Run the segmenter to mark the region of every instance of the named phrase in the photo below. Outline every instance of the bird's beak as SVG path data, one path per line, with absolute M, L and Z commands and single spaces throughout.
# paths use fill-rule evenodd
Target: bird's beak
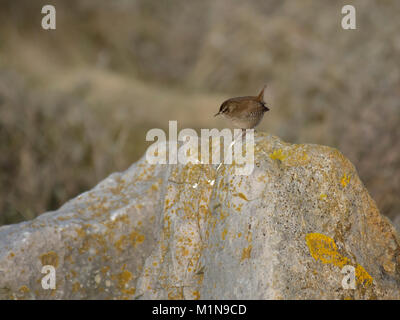
M 217 116 L 221 113 L 219 111 L 218 113 L 213 116 L 215 117 Z

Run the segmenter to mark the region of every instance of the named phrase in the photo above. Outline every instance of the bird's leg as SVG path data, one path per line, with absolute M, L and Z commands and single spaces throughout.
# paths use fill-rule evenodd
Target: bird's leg
M 242 129 L 242 134 L 241 135 L 242 141 L 245 139 L 246 135 L 246 129 Z

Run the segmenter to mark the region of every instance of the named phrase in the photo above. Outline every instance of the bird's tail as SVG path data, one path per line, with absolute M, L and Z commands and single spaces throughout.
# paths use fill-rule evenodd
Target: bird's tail
M 267 85 L 264 85 L 263 89 L 261 91 L 257 97 L 257 100 L 261 102 L 261 103 L 265 103 L 264 96 L 264 92 L 267 87 Z
M 265 94 L 264 93 L 264 92 L 267 87 L 267 85 L 264 85 L 263 89 L 261 91 L 257 97 L 257 100 L 264 106 L 265 110 L 265 111 L 269 111 L 269 109 L 266 105 L 266 103 L 264 99 Z

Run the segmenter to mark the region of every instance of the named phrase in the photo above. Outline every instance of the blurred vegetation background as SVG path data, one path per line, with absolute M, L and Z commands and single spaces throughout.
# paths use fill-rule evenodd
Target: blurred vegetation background
M 341 11 L 344 1 L 291 0 L 128 0 L 0 0 L 0 225 L 30 219 L 43 212 L 57 208 L 67 200 L 92 187 L 112 172 L 124 170 L 141 156 L 150 144 L 145 141 L 146 131 L 155 127 L 167 130 L 169 120 L 178 120 L 178 129 L 224 127 L 228 123 L 212 117 L 224 99 L 234 96 L 257 94 L 264 83 L 268 83 L 270 110 L 259 128 L 292 143 L 316 143 L 336 147 L 355 164 L 362 179 L 383 213 L 393 219 L 400 219 L 400 0 L 351 0 L 357 11 L 357 30 L 341 29 Z M 41 28 L 41 7 L 52 3 L 57 9 L 57 29 L 49 32 Z

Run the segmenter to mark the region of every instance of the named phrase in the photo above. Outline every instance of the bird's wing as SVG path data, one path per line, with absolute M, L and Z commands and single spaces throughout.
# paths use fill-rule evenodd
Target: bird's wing
M 242 104 L 237 104 L 239 114 L 244 117 L 256 117 L 260 115 L 266 111 L 266 110 L 263 104 L 255 100 L 248 100 L 246 104 L 240 103 Z

